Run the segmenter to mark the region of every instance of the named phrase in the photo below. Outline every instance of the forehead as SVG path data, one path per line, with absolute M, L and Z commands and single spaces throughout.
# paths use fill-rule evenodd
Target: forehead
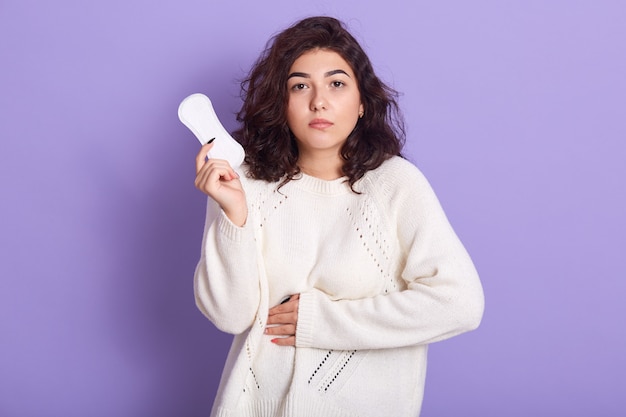
M 297 58 L 292 65 L 289 72 L 301 72 L 313 75 L 316 74 L 322 74 L 337 69 L 341 69 L 347 72 L 350 76 L 354 75 L 352 68 L 342 56 L 336 52 L 325 49 L 314 49 L 304 53 Z

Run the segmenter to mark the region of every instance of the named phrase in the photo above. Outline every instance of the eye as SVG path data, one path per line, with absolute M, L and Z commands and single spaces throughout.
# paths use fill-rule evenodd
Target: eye
M 298 84 L 294 84 L 291 88 L 291 90 L 296 91 L 302 90 L 306 88 L 307 88 L 306 84 L 302 83 L 296 83 Z
M 338 81 L 334 81 L 331 83 L 332 87 L 336 88 L 340 88 L 344 86 L 346 84 L 342 81 L 340 81 L 336 80 Z

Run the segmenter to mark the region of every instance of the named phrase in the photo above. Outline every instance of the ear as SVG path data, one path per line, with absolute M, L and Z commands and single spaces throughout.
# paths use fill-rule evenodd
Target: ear
M 361 103 L 359 107 L 359 118 L 362 118 L 364 114 L 364 107 L 362 103 Z

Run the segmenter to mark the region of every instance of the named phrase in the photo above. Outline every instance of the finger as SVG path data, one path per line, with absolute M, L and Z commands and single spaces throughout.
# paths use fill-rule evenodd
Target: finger
M 293 324 L 293 325 L 297 324 L 297 313 L 291 312 L 287 312 L 289 313 L 277 314 L 268 317 L 267 323 L 268 325 L 279 324 L 281 325 L 286 324 Z
M 285 303 L 274 307 L 269 310 L 268 313 L 269 316 L 288 313 L 294 311 L 293 304 L 291 304 Z
M 298 308 L 298 301 L 296 300 L 292 302 L 291 301 L 283 304 L 281 304 L 272 308 L 268 311 L 268 315 L 271 316 L 279 314 L 283 314 L 297 312 Z
M 206 192 L 211 188 L 212 182 L 211 173 L 215 170 L 214 165 L 208 160 L 202 168 L 199 171 L 196 176 L 195 181 L 195 186 L 202 191 Z
M 269 335 L 286 336 L 290 336 L 295 335 L 296 331 L 296 326 L 292 324 L 287 324 L 285 325 L 276 326 L 272 327 L 268 327 L 265 329 L 265 333 Z
M 280 324 L 293 323 L 293 324 L 297 323 L 298 314 L 297 309 L 293 311 L 288 311 L 280 313 L 273 313 L 268 315 L 267 324 Z
M 196 188 L 205 191 L 209 189 L 211 185 L 218 186 L 220 181 L 230 181 L 239 178 L 238 174 L 234 171 L 227 161 L 210 159 L 204 163 L 204 164 L 198 171 L 196 175 L 195 184 Z
M 209 171 L 209 168 L 208 163 L 204 163 L 206 164 L 202 166 L 198 169 L 197 168 L 196 177 L 194 183 L 196 187 L 196 188 L 201 189 L 202 185 L 206 183 L 206 179 L 208 175 Z
M 213 142 L 209 142 L 201 147 L 200 150 L 196 156 L 196 173 L 199 173 L 202 167 L 205 165 L 208 153 L 213 146 Z
M 296 294 L 292 295 L 287 298 L 282 300 L 278 305 L 285 304 L 292 301 L 297 300 L 300 298 L 300 294 Z
M 239 175 L 226 160 L 216 159 L 212 159 L 207 160 L 205 164 L 200 170 L 206 170 L 211 172 L 215 171 L 219 173 L 219 179 L 224 181 L 228 181 L 239 178 Z
M 280 304 L 271 308 L 268 313 L 270 315 L 283 313 L 291 311 L 297 311 L 299 303 L 299 294 L 297 294 L 292 296 L 288 299 Z
M 290 337 L 280 338 L 275 338 L 271 340 L 271 342 L 277 345 L 282 346 L 295 346 L 295 342 L 296 340 L 295 336 L 288 336 Z

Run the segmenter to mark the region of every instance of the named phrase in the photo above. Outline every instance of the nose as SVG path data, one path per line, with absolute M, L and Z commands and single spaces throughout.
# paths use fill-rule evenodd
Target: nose
M 311 98 L 310 109 L 313 111 L 327 110 L 327 101 L 325 96 L 322 91 L 318 90 L 320 89 L 315 89 L 315 91 L 312 97 Z

